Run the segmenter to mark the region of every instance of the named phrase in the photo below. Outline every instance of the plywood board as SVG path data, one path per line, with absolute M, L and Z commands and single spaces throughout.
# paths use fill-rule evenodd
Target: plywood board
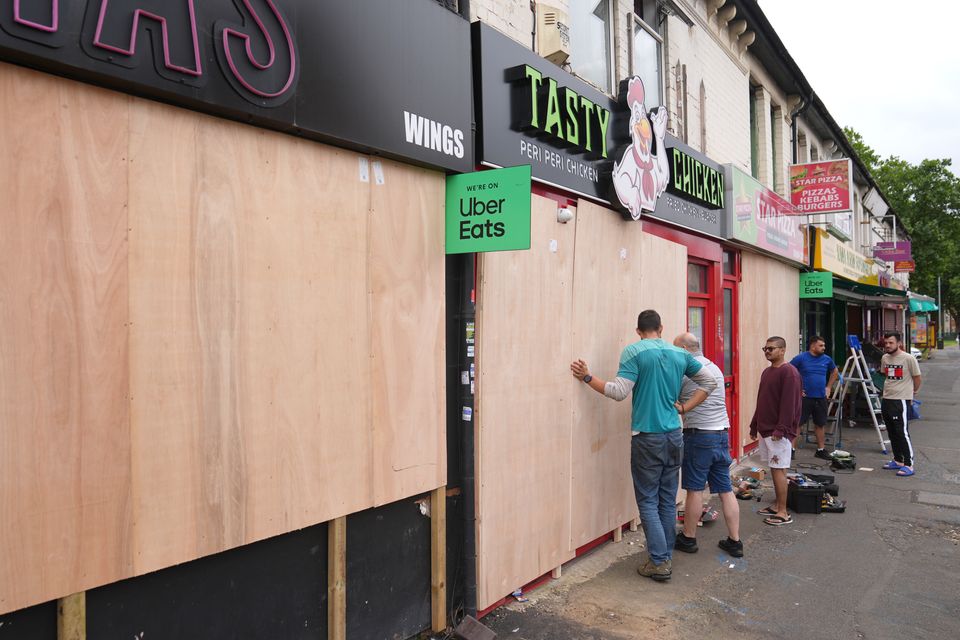
M 656 309 L 664 322 L 664 340 L 671 341 L 675 335 L 685 330 L 686 278 L 686 247 L 642 232 L 639 224 L 625 221 L 613 211 L 581 200 L 577 215 L 576 272 L 574 292 L 574 350 L 602 379 L 615 378 L 623 348 L 639 339 L 636 330 L 637 315 L 644 309 Z M 638 516 L 629 467 L 631 398 L 617 403 L 576 383 L 571 390 L 573 397 L 572 466 L 571 549 L 577 549 Z
M 741 270 L 742 278 L 739 290 L 740 306 L 739 312 L 740 324 L 740 421 L 741 447 L 750 443 L 749 426 L 756 408 L 756 396 L 762 371 L 768 366 L 761 349 L 768 337 L 778 335 L 787 341 L 787 361 L 796 356 L 799 332 L 799 298 L 797 294 L 798 269 L 768 257 L 743 251 L 741 255 Z
M 444 252 L 445 178 L 439 173 L 380 159 L 383 181 L 376 179 L 380 172 L 374 165 L 372 185 L 372 204 L 369 215 L 369 280 L 371 323 L 371 403 L 375 505 L 384 504 L 446 484 L 445 415 L 445 256 Z
M 478 608 L 484 608 L 528 582 L 574 557 L 570 547 L 570 434 L 572 414 L 569 391 L 574 380 L 570 377 L 573 267 L 575 226 L 556 222 L 556 202 L 533 195 L 530 251 L 482 254 L 477 316 L 478 366 L 477 411 Z
M 126 150 L 127 98 L 0 63 L 0 251 L 0 613 L 75 592 L 129 574 L 131 565 L 130 426 L 128 400 Z
M 0 613 L 183 562 L 433 489 L 444 484 L 443 174 L 383 162 L 384 183 L 361 180 L 360 163 L 369 157 L 24 70 L 0 66 L 1 191 L 9 204 L 0 211 L 0 421 Z
M 687 247 L 650 234 L 642 235 L 643 244 L 640 305 L 643 309 L 652 308 L 660 313 L 663 326 L 663 338 L 671 343 L 678 334 L 687 331 Z
M 140 169 L 131 175 L 131 292 L 131 354 L 137 507 L 138 571 L 146 571 L 356 511 L 372 504 L 372 440 L 367 393 L 371 373 L 366 279 L 369 184 L 359 181 L 356 155 L 146 102 L 138 104 L 131 117 L 131 161 Z
M 573 358 L 583 358 L 594 374 L 608 381 L 615 377 L 623 348 L 639 339 L 636 333 L 636 316 L 642 309 L 642 265 L 647 258 L 640 224 L 627 221 L 609 209 L 581 200 L 578 207 L 572 332 Z M 573 419 L 571 454 L 571 549 L 576 549 L 636 517 L 637 511 L 629 468 L 631 403 L 629 397 L 621 402 L 615 402 L 598 394 L 570 376 L 564 388 L 571 400 Z

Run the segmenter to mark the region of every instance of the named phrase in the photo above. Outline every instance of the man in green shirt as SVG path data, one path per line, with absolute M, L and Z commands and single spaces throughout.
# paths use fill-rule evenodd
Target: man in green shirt
M 583 359 L 570 364 L 573 375 L 589 385 L 593 390 L 617 401 L 624 400 L 632 391 L 631 448 L 631 471 L 638 508 L 650 557 L 638 569 L 639 574 L 660 581 L 669 580 L 672 574 L 672 553 L 676 535 L 676 500 L 683 447 L 680 415 L 692 409 L 705 400 L 718 384 L 714 379 L 691 354 L 662 340 L 662 321 L 655 310 L 645 310 L 638 315 L 637 332 L 641 339 L 623 349 L 617 376 L 608 382 L 591 375 Z M 682 404 L 677 401 L 685 375 L 699 386 L 691 398 Z

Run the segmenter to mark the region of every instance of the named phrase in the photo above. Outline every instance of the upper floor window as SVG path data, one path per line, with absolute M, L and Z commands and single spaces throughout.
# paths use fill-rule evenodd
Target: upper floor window
M 760 179 L 760 123 L 758 117 L 758 101 L 761 101 L 760 93 L 761 89 L 756 86 L 751 84 L 749 90 L 749 107 L 751 156 L 751 174 L 753 178 Z
M 613 21 L 611 0 L 571 0 L 569 8 L 571 26 L 570 43 L 570 64 L 574 73 L 609 94 L 613 83 L 612 74 L 612 29 Z
M 634 12 L 630 27 L 631 31 L 630 73 L 642 79 L 646 95 L 645 106 L 648 110 L 663 103 L 661 67 L 663 40 L 660 34 L 660 19 L 655 0 L 636 0 L 634 4 Z

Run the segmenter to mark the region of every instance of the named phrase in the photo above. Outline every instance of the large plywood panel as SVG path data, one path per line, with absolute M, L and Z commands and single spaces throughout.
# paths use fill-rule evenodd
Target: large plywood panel
M 356 511 L 372 504 L 371 432 L 366 388 L 371 377 L 366 285 L 368 184 L 359 181 L 356 155 L 155 104 L 138 101 L 131 120 L 130 218 L 131 222 L 131 372 L 136 524 L 137 572 L 148 571 Z
M 768 257 L 742 251 L 741 258 L 741 284 L 739 289 L 740 307 L 740 423 L 741 445 L 750 444 L 749 426 L 756 408 L 756 396 L 762 371 L 768 366 L 761 349 L 768 337 L 778 335 L 787 341 L 787 361 L 796 355 L 800 330 L 799 323 L 799 299 L 797 293 L 798 269 Z
M 641 309 L 652 308 L 657 310 L 661 316 L 663 327 L 663 338 L 671 344 L 675 336 L 687 330 L 687 251 L 685 246 L 650 234 L 643 234 L 642 240 Z
M 573 271 L 575 225 L 556 223 L 556 202 L 533 195 L 531 250 L 482 255 L 478 308 L 477 468 L 478 480 L 478 608 L 484 608 L 528 582 L 570 559 L 570 434 L 572 415 L 569 393 L 575 382 L 570 375 Z
M 372 402 L 375 504 L 382 504 L 444 485 L 446 476 L 445 429 L 445 324 L 444 263 L 445 178 L 443 174 L 379 159 L 383 167 L 383 184 L 374 177 L 369 227 L 369 277 L 372 340 L 371 349 L 372 365 L 370 397 Z
M 572 335 L 574 358 L 583 358 L 594 373 L 603 379 L 612 379 L 618 370 L 619 356 L 624 347 L 638 339 L 635 328 L 642 297 L 641 274 L 645 256 L 641 228 L 636 222 L 628 222 L 612 210 L 581 200 L 578 205 Z M 619 403 L 601 396 L 571 377 L 565 388 L 572 400 L 573 420 L 571 452 L 571 550 L 583 545 L 636 517 L 637 513 L 629 468 L 631 403 L 629 399 Z
M 131 567 L 130 443 L 127 395 L 127 300 L 126 127 L 129 98 L 15 67 L 0 65 L 0 376 L 0 614 L 128 575 Z
M 578 207 L 576 244 L 573 340 L 575 357 L 584 358 L 593 371 L 606 380 L 616 376 L 622 348 L 639 339 L 636 333 L 636 319 L 641 310 L 652 308 L 660 312 L 664 325 L 664 338 L 669 341 L 685 328 L 686 250 L 683 246 L 642 232 L 639 223 L 625 221 L 614 211 L 581 200 Z M 617 404 L 580 384 L 569 390 L 573 394 L 571 548 L 576 549 L 637 516 L 637 510 L 629 468 L 631 398 Z
M 442 216 L 444 180 L 436 173 L 385 162 L 385 184 L 361 181 L 359 163 L 364 156 L 3 65 L 0 69 L 0 191 L 6 200 L 0 214 L 0 556 L 0 612 L 16 609 L 334 518 L 441 486 L 445 473 Z

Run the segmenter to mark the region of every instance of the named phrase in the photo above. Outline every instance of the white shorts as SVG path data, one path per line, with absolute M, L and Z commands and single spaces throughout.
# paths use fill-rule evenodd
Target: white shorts
M 770 469 L 786 469 L 790 467 L 791 460 L 792 444 L 791 440 L 784 437 L 779 440 L 773 440 L 772 437 L 762 437 L 759 441 L 758 447 L 761 460 L 768 463 Z

